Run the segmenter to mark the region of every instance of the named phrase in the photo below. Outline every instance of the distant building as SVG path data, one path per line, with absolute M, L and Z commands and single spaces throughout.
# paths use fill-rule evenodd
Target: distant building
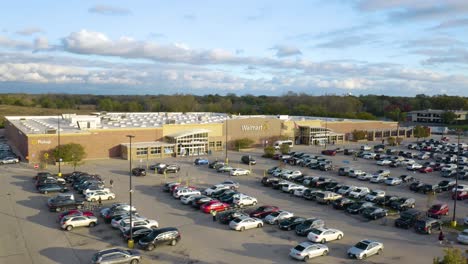
M 466 121 L 467 119 L 468 111 L 460 110 L 443 110 L 425 109 L 427 110 L 412 111 L 407 114 L 408 121 L 419 123 L 443 123 L 443 121 L 442 116 L 444 112 L 449 111 L 454 112 L 457 116 L 456 121 Z

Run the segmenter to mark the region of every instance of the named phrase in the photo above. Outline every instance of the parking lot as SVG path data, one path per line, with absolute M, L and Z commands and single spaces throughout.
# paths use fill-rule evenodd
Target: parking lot
M 175 246 L 162 246 L 151 252 L 143 252 L 144 263 L 297 263 L 288 256 L 290 248 L 307 239 L 298 236 L 292 231 L 280 231 L 277 226 L 265 224 L 263 228 L 254 229 L 238 232 L 230 230 L 228 226 L 212 221 L 211 216 L 187 206 L 160 189 L 165 180 L 163 175 L 150 172 L 146 177 L 133 177 L 134 191 L 134 203 L 141 215 L 157 220 L 161 227 L 175 226 L 182 232 L 182 241 Z M 0 212 L 2 216 L 0 251 L 0 263 L 89 263 L 93 253 L 104 248 L 127 245 L 120 236 L 119 231 L 102 222 L 93 228 L 79 228 L 69 232 L 60 230 L 57 221 L 57 213 L 49 212 L 46 203 L 48 197 L 55 194 L 41 195 L 35 190 L 32 177 L 38 172 L 24 164 L 0 166 L 1 181 L 0 186 Z M 364 238 L 373 239 L 384 243 L 384 251 L 382 255 L 372 257 L 361 263 L 431 263 L 433 257 L 442 255 L 443 248 L 438 242 L 437 234 L 423 235 L 415 233 L 412 229 L 406 230 L 393 227 L 394 216 L 369 222 L 360 216 L 352 216 L 328 206 L 293 196 L 261 185 L 260 181 L 266 169 L 279 165 L 279 161 L 261 158 L 262 149 L 245 152 L 229 152 L 231 165 L 247 168 L 239 163 L 241 155 L 252 154 L 257 160 L 257 165 L 252 166 L 253 175 L 234 177 L 241 185 L 239 191 L 257 198 L 260 205 L 275 205 L 296 215 L 323 219 L 327 227 L 335 228 L 344 232 L 344 239 L 327 243 L 330 250 L 329 256 L 314 258 L 313 263 L 356 263 L 346 256 L 347 249 Z M 285 165 L 283 166 L 302 170 L 303 174 L 327 176 L 343 183 L 383 190 L 387 193 L 416 199 L 416 208 L 426 210 L 432 204 L 439 202 L 450 203 L 450 216 L 454 205 L 447 192 L 430 198 L 426 195 L 410 192 L 407 186 L 389 186 L 360 181 L 355 178 L 338 176 L 336 171 L 322 171 Z M 113 190 L 117 195 L 116 201 L 128 202 L 128 161 L 113 160 L 88 161 L 78 170 L 99 174 L 108 183 L 111 178 L 114 182 Z M 203 189 L 231 177 L 227 174 L 221 174 L 205 166 L 193 166 L 193 157 L 164 160 L 168 163 L 178 163 L 181 167 L 181 172 L 168 175 L 168 180 L 180 180 Z M 339 155 L 330 158 L 335 166 L 352 166 L 372 173 L 382 168 L 373 161 L 360 159 L 355 161 L 349 156 Z M 437 183 L 443 179 L 438 172 L 426 174 L 409 172 L 415 177 L 426 183 Z M 468 213 L 467 201 L 459 201 L 457 207 L 459 225 Z M 319 154 L 320 148 L 304 146 L 295 146 L 294 151 Z M 403 167 L 390 168 L 393 177 L 410 173 Z M 454 241 L 456 235 L 446 229 L 447 239 Z M 145 161 L 136 160 L 134 167 L 147 165 Z M 210 156 L 209 160 L 225 158 L 221 153 L 217 156 Z M 72 168 L 64 166 L 62 172 L 71 172 Z M 455 242 L 454 246 L 467 249 Z M 49 168 L 53 173 L 57 168 Z M 112 203 L 106 201 L 103 206 Z

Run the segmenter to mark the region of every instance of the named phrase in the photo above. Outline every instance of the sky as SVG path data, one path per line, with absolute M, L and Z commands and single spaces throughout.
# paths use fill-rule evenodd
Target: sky
M 334 94 L 412 96 L 419 94 L 468 96 L 468 0 L 294 0 L 290 1 L 260 0 L 251 1 L 187 0 L 108 0 L 28 1 L 18 0 L 2 2 L 0 26 L 0 93 L 132 94 L 194 94 L 281 95 L 290 91 L 315 95 Z

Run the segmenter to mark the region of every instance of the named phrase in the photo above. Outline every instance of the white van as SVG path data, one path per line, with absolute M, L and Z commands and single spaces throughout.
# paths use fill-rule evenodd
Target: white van
M 291 140 L 279 140 L 274 143 L 274 148 L 277 150 L 279 150 L 281 145 L 285 144 L 290 146 L 288 147 L 292 148 L 293 146 L 293 141 Z

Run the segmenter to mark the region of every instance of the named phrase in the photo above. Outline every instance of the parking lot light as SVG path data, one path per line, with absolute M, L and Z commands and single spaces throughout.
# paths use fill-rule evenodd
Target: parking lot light
M 129 152 L 129 196 L 130 208 L 130 212 L 132 211 L 132 195 L 133 191 L 132 186 L 132 139 L 136 136 L 132 135 L 125 136 L 129 138 L 129 148 L 127 152 L 128 154 Z M 132 222 L 132 213 L 130 213 L 130 227 L 129 233 L 130 237 L 128 241 L 128 248 L 133 249 L 134 247 L 133 233 Z

